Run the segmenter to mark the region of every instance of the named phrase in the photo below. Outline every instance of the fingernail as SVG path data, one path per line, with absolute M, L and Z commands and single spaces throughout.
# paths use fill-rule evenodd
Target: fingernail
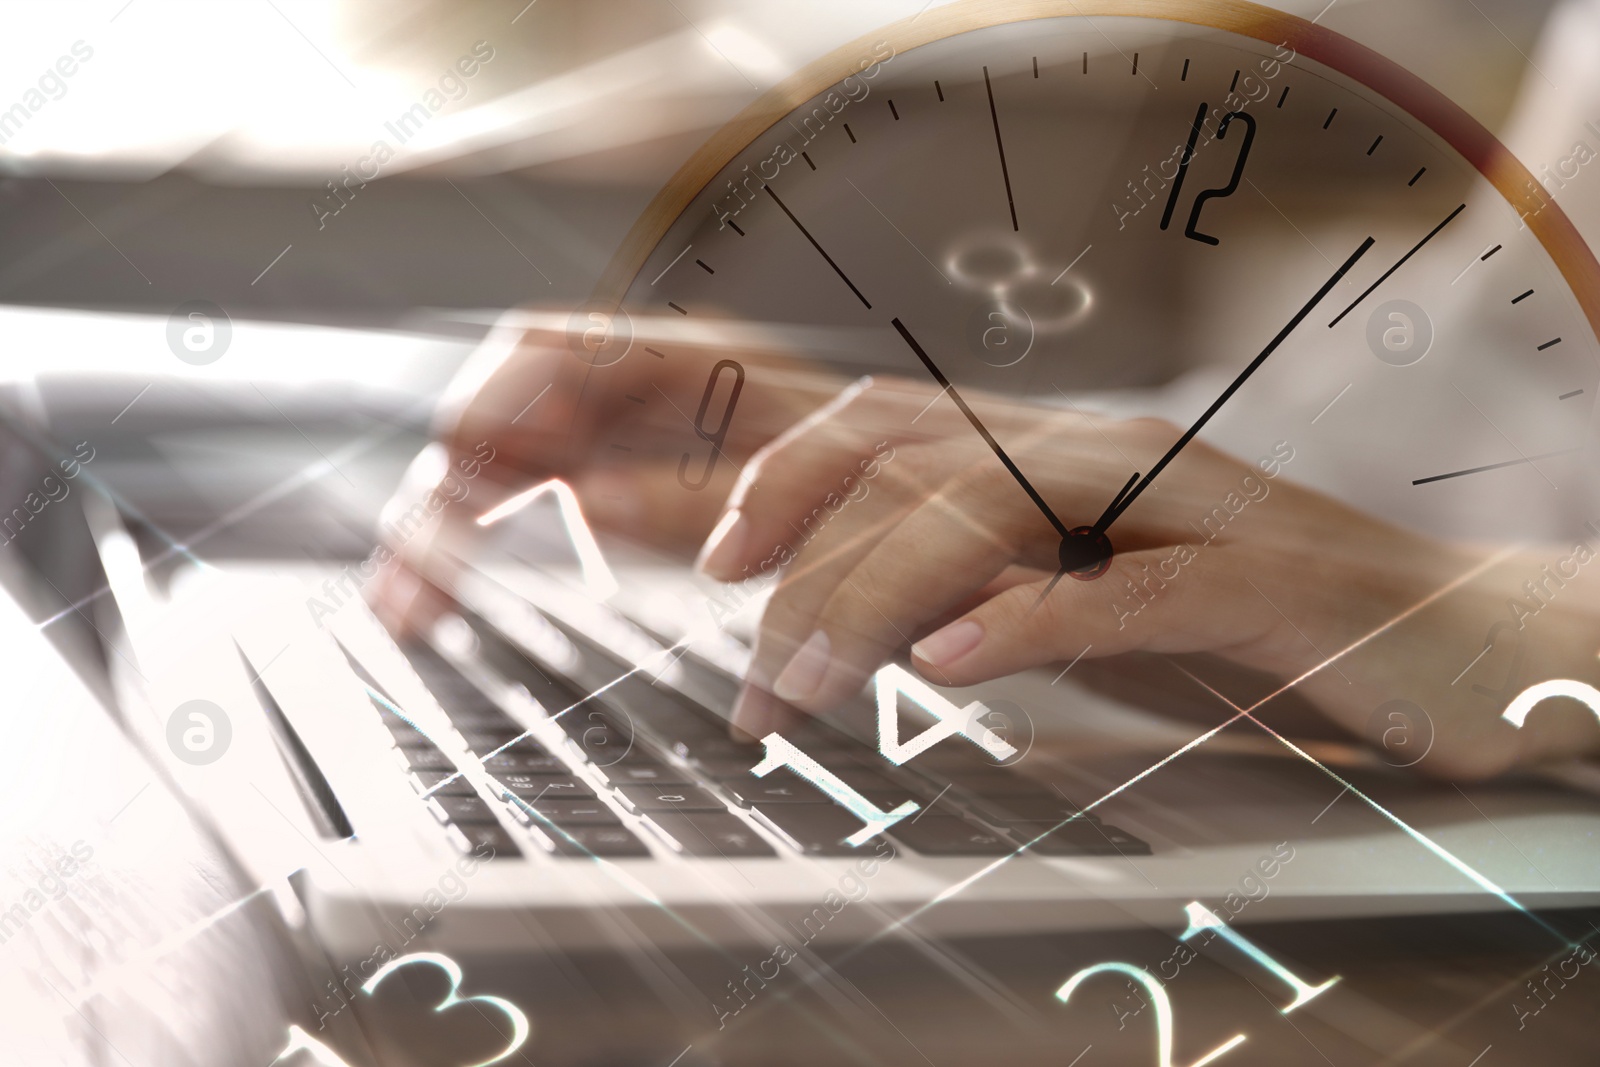
M 914 655 L 934 666 L 944 666 L 972 652 L 983 639 L 985 631 L 979 622 L 972 620 L 962 620 L 951 624 L 929 635 L 913 645 L 911 650 Z
M 701 551 L 696 563 L 696 569 L 707 576 L 720 580 L 729 581 L 738 578 L 738 564 L 748 533 L 749 524 L 745 521 L 740 510 L 735 508 L 725 513 L 711 533 Z
M 819 629 L 812 634 L 780 673 L 773 684 L 773 694 L 786 701 L 795 702 L 807 700 L 818 691 L 831 663 L 831 643 L 825 632 Z

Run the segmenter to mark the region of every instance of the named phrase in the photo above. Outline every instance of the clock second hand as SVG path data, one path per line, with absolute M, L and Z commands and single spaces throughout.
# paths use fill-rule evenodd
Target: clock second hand
M 1215 401 L 1135 486 L 1123 489 L 1091 528 L 1102 535 L 1149 486 L 1158 474 L 1186 447 L 1217 412 L 1247 381 L 1344 276 L 1375 242 L 1370 235 L 1323 285 L 1296 313 Z

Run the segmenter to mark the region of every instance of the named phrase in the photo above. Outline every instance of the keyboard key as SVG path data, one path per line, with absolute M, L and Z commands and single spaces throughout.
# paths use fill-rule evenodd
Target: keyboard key
M 414 783 L 422 793 L 432 790 L 442 782 L 448 782 L 431 795 L 438 796 L 476 796 L 476 791 L 470 781 L 460 774 L 437 771 L 423 771 L 413 774 Z
M 576 741 L 588 736 L 594 739 L 592 743 L 600 745 L 602 737 L 607 735 L 621 747 L 626 746 L 633 732 L 628 724 L 591 703 L 571 709 L 555 718 L 556 725 Z
M 863 822 L 832 802 L 824 804 L 758 804 L 753 809 L 761 818 L 782 831 L 798 845 L 804 854 L 818 856 L 843 856 L 856 855 L 869 846 L 857 847 L 844 843 L 844 838 L 861 830 Z
M 703 759 L 719 759 L 745 762 L 746 767 L 753 766 L 764 757 L 764 746 L 757 742 L 745 743 L 735 742 L 725 734 L 718 736 L 710 736 L 703 738 L 679 738 L 673 746 L 681 756 Z
M 473 690 L 470 695 L 453 697 L 447 694 L 443 695 L 436 694 L 436 698 L 449 719 L 459 727 L 483 727 L 516 726 L 515 720 L 487 697 Z
M 649 857 L 650 853 L 646 845 L 627 828 L 619 825 L 570 825 L 559 828 L 540 826 L 538 831 L 550 841 L 558 857 L 583 858 L 591 856 L 611 858 Z
M 652 700 L 643 716 L 644 723 L 658 736 L 675 741 L 680 740 L 703 739 L 727 736 L 727 726 L 669 699 Z
M 410 748 L 400 749 L 404 756 L 406 766 L 413 771 L 455 771 L 455 765 L 444 753 L 430 746 L 426 748 Z
M 534 775 L 517 773 L 495 774 L 495 780 L 504 788 L 517 797 L 530 801 L 536 798 L 551 799 L 593 799 L 596 795 L 592 788 L 585 782 L 569 775 Z
M 691 761 L 699 775 L 714 781 L 729 781 L 753 778 L 751 770 L 759 761 L 760 757 L 759 754 L 754 758 L 748 760 L 742 759 L 696 758 Z M 769 778 L 777 774 L 791 772 L 774 772 Z
M 863 744 L 807 715 L 798 726 L 784 729 L 784 737 L 803 750 L 812 754 L 826 765 L 825 754 L 858 752 L 866 748 Z
M 1049 787 L 1019 774 L 998 769 L 947 774 L 948 779 L 958 788 L 977 796 L 988 798 L 999 797 L 1028 798 L 1033 797 L 1060 800 L 1061 796 Z
M 635 807 L 643 812 L 680 811 L 705 811 L 726 812 L 727 804 L 704 789 L 694 786 L 635 784 L 618 785 L 619 792 Z
M 430 799 L 430 804 L 435 805 L 448 821 L 459 823 L 491 823 L 497 821 L 486 801 L 476 795 L 437 795 Z
M 1020 844 L 1045 835 L 1029 846 L 1029 851 L 1046 856 L 1105 855 L 1149 855 L 1151 850 L 1148 844 L 1113 826 L 1076 821 L 1059 826 L 1053 822 L 1009 823 L 1006 828 Z
M 1059 796 L 1051 797 L 1034 796 L 1026 797 L 1001 797 L 983 797 L 973 802 L 973 808 L 982 815 L 989 815 L 1006 822 L 1038 822 L 1055 823 L 1078 815 L 1077 821 L 1099 822 L 1098 818 L 1092 813 L 1084 813 L 1075 805 Z
M 742 778 L 720 782 L 721 787 L 733 795 L 740 806 L 745 807 L 760 804 L 833 804 L 832 800 L 815 786 L 786 770 L 777 770 L 762 778 L 757 778 L 747 772 Z
M 516 721 L 497 707 L 484 704 L 465 708 L 444 706 L 448 718 L 460 730 L 476 729 L 485 730 L 504 730 L 521 731 Z
M 628 784 L 663 785 L 668 784 L 690 784 L 693 780 L 686 772 L 658 763 L 634 762 L 627 762 L 602 768 L 606 776 L 612 782 L 619 785 Z
M 981 774 L 999 772 L 1004 773 L 1004 764 L 979 747 L 959 738 L 951 738 L 914 757 L 914 765 L 922 771 L 940 776 L 955 776 L 964 772 Z
M 651 812 L 648 818 L 682 846 L 684 854 L 701 858 L 743 858 L 776 856 L 776 851 L 751 828 L 741 820 L 725 812 L 694 812 Z
M 978 826 L 950 816 L 931 813 L 921 817 L 913 816 L 901 821 L 885 831 L 893 838 L 920 853 L 931 855 L 970 856 L 985 856 L 1004 855 L 1016 851 L 1016 845 L 997 834 Z
M 519 744 L 484 760 L 484 767 L 491 774 L 513 773 L 527 775 L 566 774 L 569 770 L 567 764 L 556 756 L 523 751 Z
M 558 825 L 599 824 L 621 824 L 612 808 L 599 800 L 563 799 L 546 799 L 536 801 L 528 800 L 522 802 L 539 815 Z
M 513 858 L 521 855 L 521 849 L 498 823 L 469 823 L 453 825 L 449 828 L 451 840 L 464 852 L 476 852 L 486 844 L 493 850 L 490 859 Z
M 547 754 L 547 749 L 532 738 L 523 737 L 524 731 L 514 725 L 464 728 L 457 725 L 468 749 L 480 753 L 501 747 L 514 739 L 522 738 L 517 742 L 519 749 L 525 746 L 530 750 L 540 754 Z
M 643 736 L 636 734 L 635 744 L 622 753 L 613 753 L 596 760 L 606 766 L 622 763 L 634 764 L 639 763 L 651 763 L 658 764 L 662 762 L 662 757 L 649 746 L 643 743 Z
M 910 791 L 875 771 L 849 763 L 836 763 L 830 766 L 830 761 L 823 757 L 818 757 L 818 762 L 846 784 L 860 792 L 899 793 L 906 799 L 911 799 Z

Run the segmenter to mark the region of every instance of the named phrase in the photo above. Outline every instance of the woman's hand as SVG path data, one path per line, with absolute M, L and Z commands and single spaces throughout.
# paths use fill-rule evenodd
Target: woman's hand
M 721 332 L 715 323 L 703 325 L 691 344 L 674 335 L 664 342 L 650 333 L 651 323 L 636 323 L 631 349 L 617 363 L 596 367 L 580 336 L 559 328 L 496 327 L 467 363 L 441 400 L 435 422 L 436 443 L 420 455 L 384 513 L 385 547 L 393 558 L 369 590 L 374 610 L 396 633 L 410 630 L 434 614 L 451 582 L 450 559 L 467 551 L 472 521 L 515 494 L 554 476 L 572 485 L 589 524 L 688 554 L 706 538 L 745 459 L 843 386 L 840 378 L 812 369 L 795 356 Z M 745 384 L 710 484 L 702 493 L 683 492 L 676 479 L 684 444 L 695 440 L 693 418 L 715 363 L 731 356 L 745 368 Z M 447 507 L 419 508 L 418 504 L 436 493 L 453 499 Z M 473 470 L 469 495 L 457 501 L 462 470 Z M 400 522 L 407 513 L 430 516 L 421 524 Z M 526 321 L 537 313 L 517 312 L 507 322 Z M 670 349 L 671 360 L 655 356 L 649 349 Z M 560 324 L 564 312 L 541 316 Z
M 1060 534 L 945 397 L 916 383 L 860 383 L 757 452 L 701 560 L 710 576 L 734 581 L 777 559 L 793 558 L 762 620 L 752 675 L 733 717 L 736 727 L 757 737 L 785 723 L 786 705 L 819 714 L 855 695 L 881 663 L 910 644 L 915 667 L 936 685 L 967 686 L 1045 663 L 1138 651 L 1214 654 L 1283 679 L 1340 725 L 1373 740 L 1372 714 L 1389 699 L 1406 698 L 1426 709 L 1435 724 L 1435 743 L 1420 769 L 1449 776 L 1480 777 L 1520 764 L 1600 747 L 1596 716 L 1575 702 L 1551 702 L 1519 729 L 1500 717 L 1505 704 L 1453 683 L 1484 646 L 1484 634 L 1551 554 L 1499 554 L 1447 545 L 1392 526 L 1280 478 L 1289 445 L 1251 466 L 1198 442 L 1191 443 L 1108 531 L 1117 551 L 1106 574 L 1094 580 L 1061 579 L 1044 595 L 1057 567 Z M 1134 470 L 1147 470 L 1183 432 L 1156 420 L 1119 421 L 968 397 L 1027 478 L 1067 526 L 1091 524 Z M 1527 624 L 1527 679 L 1570 677 L 1596 683 L 1600 592 L 1585 574 Z

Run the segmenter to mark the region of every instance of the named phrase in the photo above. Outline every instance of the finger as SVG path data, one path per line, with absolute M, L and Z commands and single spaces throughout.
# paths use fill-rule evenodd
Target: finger
M 884 466 L 897 457 L 896 445 L 908 442 L 923 444 L 956 440 L 975 452 L 982 448 L 960 416 L 929 414 L 943 393 L 897 378 L 863 378 L 768 444 L 753 457 L 730 504 L 731 516 L 718 524 L 715 537 L 701 554 L 700 567 L 707 575 L 729 581 L 802 522 L 816 502 L 865 494 Z
M 595 404 L 580 404 L 590 368 L 564 348 L 564 335 L 554 330 L 526 330 L 498 324 L 471 355 L 444 391 L 435 416 L 435 434 L 455 454 L 464 454 L 484 440 L 505 456 L 504 463 L 536 474 L 556 469 L 568 443 L 586 440 L 600 414 Z
M 1053 571 L 1036 567 L 1013 564 L 1008 566 L 986 584 L 951 605 L 948 609 L 926 622 L 920 631 L 911 631 L 915 636 L 920 637 L 951 622 L 973 610 L 983 603 L 1009 589 L 1025 583 L 1046 583 L 1054 575 Z
M 640 452 L 678 449 L 694 432 L 694 416 L 711 377 L 724 359 L 734 359 L 747 373 L 745 387 L 721 447 L 737 463 L 838 390 L 839 379 L 791 353 L 758 344 L 716 323 L 683 337 L 657 323 L 637 320 L 631 345 L 617 362 L 599 366 L 583 342 L 582 322 L 578 334 L 559 327 L 562 315 L 521 311 L 508 314 L 469 358 L 440 401 L 434 432 L 456 452 L 484 440 L 506 454 L 506 464 L 534 476 L 581 469 L 596 449 L 627 435 Z
M 760 566 L 763 574 L 773 561 L 789 563 L 786 572 L 762 614 L 746 686 L 736 709 L 736 724 L 759 723 L 778 714 L 777 707 L 787 692 L 775 690 L 775 678 L 797 654 L 815 628 L 815 617 L 840 583 L 926 493 L 920 481 L 907 468 L 909 464 L 896 469 L 870 496 L 839 502 L 837 508 L 819 508 Z
M 832 708 L 852 696 L 895 650 L 907 646 L 916 633 L 999 576 L 1029 544 L 1051 541 L 1051 528 L 1026 502 L 1018 499 L 984 462 L 940 490 L 882 537 L 828 596 L 803 647 L 774 683 L 776 693 L 814 713 Z
M 789 538 L 796 524 L 818 501 L 824 501 L 837 485 L 847 495 L 856 495 L 860 479 L 877 473 L 878 462 L 868 459 L 873 455 L 870 428 L 862 425 L 860 419 L 839 417 L 856 406 L 872 384 L 866 377 L 845 388 L 839 394 L 776 437 L 754 455 L 728 502 L 728 516 L 718 523 L 697 564 L 709 576 L 724 581 L 736 580 L 745 568 L 768 555 L 776 545 Z
M 449 553 L 436 551 L 441 545 L 458 539 L 475 506 L 498 499 L 501 491 L 486 472 L 495 457 L 492 452 L 481 452 L 452 466 L 445 446 L 436 442 L 426 445 L 409 464 L 395 492 L 380 513 L 378 531 L 380 572 L 366 589 L 366 599 L 380 619 L 397 635 L 413 635 L 431 622 L 442 606 L 442 598 L 428 588 L 425 576 L 443 574 L 451 566 Z
M 1268 600 L 1243 581 L 1232 558 L 1198 558 L 1196 550 L 1186 544 L 1177 550 L 1153 549 L 1116 556 L 1108 573 L 1091 582 L 1065 578 L 1041 601 L 1045 580 L 1015 585 L 912 646 L 913 664 L 929 679 L 943 685 L 965 686 L 1082 654 L 1097 658 L 1139 650 L 1174 653 L 1226 650 L 1261 642 L 1280 629 L 1281 618 Z

